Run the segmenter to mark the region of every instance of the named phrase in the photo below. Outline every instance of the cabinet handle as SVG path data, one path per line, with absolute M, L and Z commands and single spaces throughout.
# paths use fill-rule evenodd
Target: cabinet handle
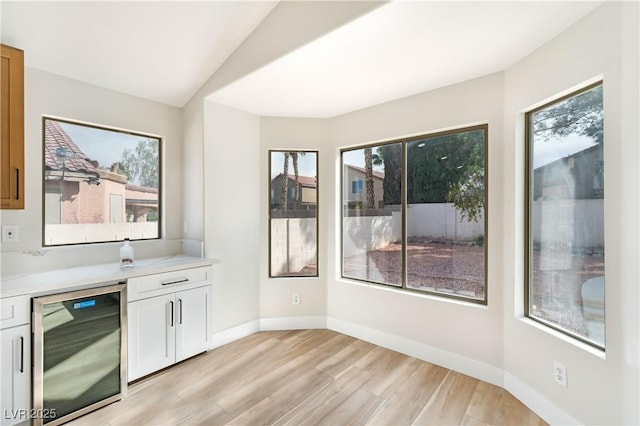
M 19 339 L 20 341 L 20 373 L 24 373 L 24 337 L 21 336 Z
M 15 199 L 18 200 L 20 199 L 20 169 L 18 168 L 16 168 L 16 195 Z
M 174 326 L 174 302 L 172 301 L 169 302 L 170 306 L 170 322 L 169 326 L 172 327 Z
M 182 299 L 178 299 L 179 301 L 179 324 L 182 324 L 183 321 L 182 320 L 183 303 Z
M 188 282 L 189 280 L 188 278 L 185 278 L 181 279 L 173 281 L 161 282 L 161 285 L 169 285 L 181 283 Z

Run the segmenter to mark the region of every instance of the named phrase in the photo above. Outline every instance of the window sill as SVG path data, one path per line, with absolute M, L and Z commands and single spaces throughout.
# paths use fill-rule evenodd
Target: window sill
M 442 296 L 431 293 L 423 293 L 417 290 L 408 290 L 403 288 L 357 280 L 344 277 L 338 277 L 336 282 L 369 288 L 381 291 L 385 291 L 409 297 L 415 297 L 432 301 L 449 303 L 461 306 L 477 308 L 488 310 L 488 305 L 481 301 L 477 302 L 473 302 L 453 297 Z
M 563 342 L 571 345 L 603 360 L 607 359 L 605 350 L 600 349 L 583 342 L 552 328 L 529 318 L 523 316 L 518 318 L 521 322 L 556 338 Z

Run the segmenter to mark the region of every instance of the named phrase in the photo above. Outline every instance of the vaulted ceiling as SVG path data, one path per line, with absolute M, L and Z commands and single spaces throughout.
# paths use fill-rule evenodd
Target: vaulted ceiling
M 260 115 L 330 117 L 384 102 L 504 70 L 573 24 L 599 5 L 602 1 L 397 1 L 386 3 L 264 65 L 211 94 L 210 100 Z M 181 108 L 279 4 L 275 2 L 222 1 L 182 2 L 163 1 L 85 2 L 22 2 L 2 1 L 1 6 L 2 42 L 24 49 L 27 66 Z

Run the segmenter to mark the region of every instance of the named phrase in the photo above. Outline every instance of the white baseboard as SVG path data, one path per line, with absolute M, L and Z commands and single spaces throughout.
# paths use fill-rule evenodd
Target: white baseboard
M 323 316 L 306 316 L 304 317 L 291 317 L 269 318 L 264 318 L 260 319 L 260 330 L 287 330 L 310 329 L 327 329 L 327 318 Z
M 212 338 L 212 343 L 210 349 L 216 348 L 232 342 L 239 339 L 260 331 L 260 324 L 259 320 L 254 320 L 231 328 L 213 333 Z
M 568 425 L 576 425 L 583 424 L 563 410 L 551 401 L 522 381 L 508 372 L 504 371 L 504 380 L 505 384 L 504 388 L 549 424 Z
M 425 344 L 414 341 L 368 327 L 328 317 L 327 323 L 329 329 L 402 353 L 476 378 L 503 388 L 503 370 L 497 367 Z

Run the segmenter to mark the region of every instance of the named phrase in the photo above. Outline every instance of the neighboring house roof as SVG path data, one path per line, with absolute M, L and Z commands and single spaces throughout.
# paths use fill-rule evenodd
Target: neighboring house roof
M 95 176 L 97 173 L 97 168 L 86 155 L 79 148 L 55 120 L 44 120 L 45 132 L 45 150 L 44 155 L 45 169 L 51 171 L 62 170 L 63 162 L 55 153 L 60 149 L 64 149 L 68 152 L 73 154 L 75 158 L 69 158 L 64 161 L 64 167 L 66 171 L 70 172 L 91 174 Z
M 347 164 L 346 167 L 359 171 L 365 174 L 366 174 L 366 169 L 362 167 L 360 167 L 353 165 Z M 384 173 L 384 172 L 373 170 L 373 178 L 384 179 L 385 174 Z
M 316 178 L 314 177 L 306 176 L 302 176 L 298 175 L 298 181 L 301 186 L 306 187 L 312 188 L 316 188 L 317 186 Z M 289 179 L 294 182 L 295 182 L 295 175 L 288 174 Z M 274 181 L 284 175 L 281 173 L 275 177 L 272 181 Z
M 548 160 L 543 164 L 534 166 L 534 170 L 538 171 L 564 162 L 570 158 L 577 158 L 584 155 L 587 155 L 596 151 L 601 148 L 599 144 L 593 144 L 586 147 L 582 147 L 576 150 L 570 150 L 567 154 L 560 157 L 558 156 L 553 157 Z
M 125 189 L 140 192 L 154 193 L 158 194 L 158 188 L 139 186 L 140 185 L 130 184 L 128 183 L 125 185 Z
M 575 156 L 594 147 L 599 146 L 592 138 L 585 136 L 573 134 L 561 139 L 557 139 L 537 142 L 536 153 L 534 160 L 534 170 L 546 166 L 559 160 Z
M 298 176 L 298 181 L 300 185 L 307 187 L 315 188 L 317 185 L 315 177 L 303 176 Z M 295 183 L 295 175 L 288 175 L 289 179 L 293 180 Z

